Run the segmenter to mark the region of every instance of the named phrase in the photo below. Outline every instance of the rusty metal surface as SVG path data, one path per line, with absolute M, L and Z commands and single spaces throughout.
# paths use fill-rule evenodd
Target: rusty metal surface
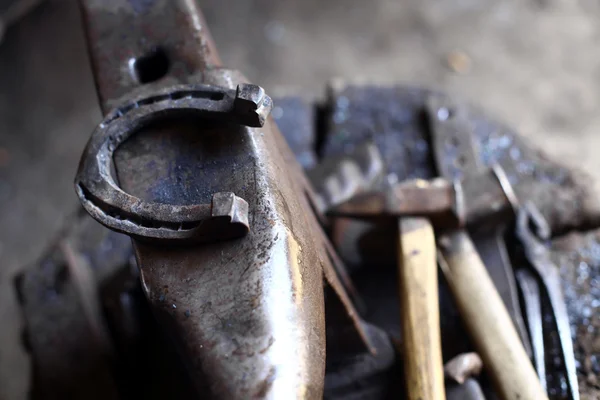
M 451 182 L 441 179 L 435 179 L 430 181 L 419 179 L 415 180 L 404 181 L 380 191 L 371 191 L 357 195 L 329 210 L 328 215 L 337 216 L 369 219 L 392 218 L 398 218 L 404 216 L 428 216 L 434 218 L 453 219 L 454 224 L 445 224 L 451 226 L 459 226 L 456 210 L 457 200 L 455 186 Z
M 416 178 L 427 179 L 434 177 L 433 154 L 428 144 L 428 125 L 423 111 L 428 97 L 435 93 L 425 89 L 403 86 L 388 87 L 364 85 L 338 84 L 331 87 L 328 103 L 332 110 L 328 120 L 327 134 L 320 152 L 323 157 L 342 154 L 366 140 L 372 140 L 379 148 L 392 180 L 397 181 Z M 530 146 L 512 129 L 495 121 L 474 106 L 458 101 L 457 105 L 466 119 L 470 121 L 474 135 L 474 143 L 481 164 L 488 167 L 495 163 L 500 164 L 505 171 L 518 197 L 532 200 L 550 223 L 553 232 L 563 232 L 570 228 L 588 225 L 598 221 L 599 212 L 592 204 L 591 194 L 586 184 L 587 177 L 584 173 L 567 169 Z
M 335 206 L 364 192 L 371 190 L 376 187 L 380 186 L 385 173 L 385 168 L 379 150 L 372 143 L 368 142 L 358 146 L 350 152 L 339 157 L 331 157 L 322 161 L 320 164 L 306 173 L 314 188 L 316 205 L 320 212 L 330 211 Z
M 551 258 L 559 268 L 561 279 L 562 288 L 564 292 L 573 336 L 577 371 L 581 394 L 581 398 L 587 400 L 600 398 L 600 229 L 584 232 L 573 232 L 561 237 L 552 240 L 550 244 Z
M 315 149 L 316 145 L 316 124 L 315 105 L 310 101 L 297 95 L 289 94 L 274 95 L 274 107 L 272 113 L 273 118 L 301 166 L 307 170 L 316 166 L 318 161 Z
M 161 87 L 166 80 L 175 83 L 186 83 L 190 76 L 200 75 L 195 81 L 202 81 L 201 74 L 205 69 L 221 65 L 221 61 L 214 45 L 212 38 L 196 2 L 192 0 L 133 0 L 129 1 L 117 0 L 81 0 L 89 51 L 101 107 L 105 113 L 121 103 L 121 97 L 129 95 L 132 90 L 140 88 L 140 72 L 148 71 L 149 77 L 159 78 L 147 83 L 162 81 L 156 85 Z M 148 61 L 149 66 L 135 65 L 138 59 Z M 158 61 L 156 72 L 152 61 Z
M 427 119 L 424 111 L 426 99 L 433 92 L 421 88 L 398 86 L 391 87 L 338 83 L 329 88 L 328 107 L 331 111 L 326 117 L 326 133 L 319 151 L 321 157 L 337 156 L 348 152 L 365 141 L 371 141 L 378 146 L 388 171 L 387 180 L 391 183 L 414 178 L 429 179 L 434 177 L 433 154 L 428 143 L 429 132 Z M 491 119 L 478 109 L 468 104 L 458 103 L 470 121 L 475 135 L 474 144 L 478 152 L 481 163 L 487 166 L 497 163 L 505 170 L 518 198 L 531 199 L 540 209 L 556 233 L 563 232 L 570 228 L 594 223 L 599 213 L 591 204 L 591 193 L 587 188 L 585 174 L 568 170 L 531 147 L 511 129 Z M 390 252 L 389 230 L 377 223 L 339 219 L 339 224 L 332 233 L 332 239 L 342 258 L 350 267 L 355 268 L 363 264 L 393 265 L 394 252 Z
M 210 187 L 232 186 L 249 195 L 261 192 L 254 204 L 249 204 L 251 226 L 258 221 L 257 231 L 252 230 L 247 238 L 208 247 L 181 248 L 152 246 L 139 242 L 135 243 L 146 293 L 161 322 L 177 337 L 182 338 L 178 343 L 194 376 L 213 381 L 213 387 L 203 386 L 217 397 L 230 395 L 232 387 L 240 387 L 239 376 L 232 370 L 247 368 L 244 382 L 250 393 L 267 396 L 277 392 L 287 377 L 268 369 L 272 347 L 281 343 L 276 337 L 264 354 L 256 355 L 246 349 L 262 348 L 260 324 L 273 328 L 276 324 L 267 315 L 275 309 L 301 310 L 296 322 L 304 325 L 312 321 L 302 320 L 311 304 L 291 296 L 298 293 L 296 286 L 288 290 L 295 270 L 301 276 L 300 281 L 320 268 L 309 268 L 301 262 L 294 268 L 283 270 L 289 275 L 281 279 L 281 265 L 293 265 L 293 259 L 319 263 L 330 281 L 337 281 L 328 256 L 319 243 L 322 233 L 311 236 L 314 221 L 306 197 L 288 200 L 305 190 L 311 191 L 302 178 L 296 183 L 287 182 L 300 176 L 289 151 L 269 121 L 264 129 L 242 129 L 241 136 L 251 143 L 243 146 L 250 156 L 242 162 L 233 162 L 205 149 L 209 143 L 229 144 L 232 139 L 222 127 L 198 127 L 195 119 L 155 125 L 124 143 L 115 155 L 115 164 L 121 188 L 146 200 L 169 204 L 194 204 L 207 199 L 206 194 L 193 191 L 210 176 L 216 176 Z M 96 71 L 105 76 L 97 79 L 104 110 L 114 105 L 128 93 L 138 94 L 176 83 L 207 83 L 231 88 L 245 79 L 237 73 L 217 68 L 204 69 L 215 52 L 195 54 L 187 75 L 184 68 L 169 69 L 166 77 L 138 88 L 140 78 L 128 68 L 131 55 L 144 56 L 158 48 L 168 50 L 191 24 L 171 27 L 163 15 L 187 14 L 193 2 L 181 1 L 168 5 L 160 1 L 125 5 L 122 11 L 113 0 L 104 7 L 99 2 L 88 1 L 87 22 L 94 21 L 88 33 Z M 431 159 L 423 129 L 426 125 L 421 114 L 426 91 L 397 89 L 376 89 L 389 93 L 381 98 L 362 96 L 371 104 L 357 104 L 352 113 L 352 95 L 337 96 L 329 125 L 335 129 L 353 118 L 355 125 L 343 125 L 362 137 L 355 141 L 351 133 L 344 132 L 351 140 L 338 140 L 333 146 L 329 135 L 321 152 L 328 155 L 337 146 L 340 154 L 358 146 L 365 137 L 376 142 L 393 170 L 387 177 L 389 181 L 401 180 L 405 176 L 429 178 L 433 176 Z M 111 22 L 98 23 L 91 15 L 111 15 L 117 20 L 132 20 L 128 33 L 119 33 L 125 40 L 119 45 L 125 55 L 114 56 L 118 25 Z M 509 161 L 519 157 L 511 138 L 507 145 L 502 133 L 492 147 L 510 153 Z M 151 31 L 149 41 L 142 43 L 135 41 L 138 27 Z M 584 194 L 572 191 L 558 202 L 560 206 L 573 200 L 580 201 Z M 316 280 L 304 287 L 304 297 L 318 293 Z M 264 260 L 257 257 L 240 275 L 239 264 L 265 252 Z M 198 43 L 208 43 L 204 25 L 193 27 L 200 33 Z M 409 112 L 395 112 L 406 105 L 399 104 L 398 92 L 408 101 Z M 160 43 L 166 36 L 159 32 L 166 27 L 172 29 L 173 40 Z M 284 261 L 275 266 L 270 257 L 283 254 Z M 283 245 L 276 245 L 281 233 L 288 233 Z M 574 180 L 559 180 L 572 190 Z M 256 178 L 276 176 L 275 181 L 260 181 Z M 296 226 L 296 213 L 307 216 Z M 398 140 L 398 132 L 409 135 L 406 141 Z M 526 177 L 531 175 L 525 166 L 518 171 Z M 483 148 L 482 155 L 490 159 L 490 148 Z M 347 307 L 347 300 L 337 282 L 339 292 Z M 173 65 L 186 65 L 176 56 Z M 268 282 L 267 288 L 255 286 L 260 282 Z M 161 7 L 172 8 L 161 14 L 157 9 Z M 146 18 L 153 23 L 134 21 Z M 209 138 L 201 139 L 209 129 Z M 273 298 L 277 298 L 277 307 L 273 306 Z M 247 316 L 258 312 L 261 317 Z M 278 174 L 263 173 L 277 170 Z M 292 346 L 292 353 L 300 348 Z M 110 68 L 101 69 L 103 63 Z
M 96 399 L 117 398 L 117 388 L 113 377 L 111 364 L 114 353 L 107 338 L 107 327 L 98 306 L 98 286 L 109 279 L 127 263 L 132 254 L 130 242 L 127 237 L 105 229 L 87 216 L 73 218 L 67 231 L 60 235 L 59 241 L 40 262 L 26 269 L 15 281 L 25 323 L 24 332 L 25 343 L 33 362 L 32 397 L 38 399 L 91 398 Z
M 110 228 L 140 238 L 170 240 L 212 241 L 239 237 L 248 233 L 248 203 L 231 192 L 213 192 L 209 204 L 175 205 L 146 201 L 123 191 L 112 177 L 113 155 L 120 145 L 149 125 L 168 119 L 196 116 L 203 125 L 211 124 L 213 119 L 254 127 L 262 126 L 272 107 L 271 99 L 257 85 L 241 84 L 234 91 L 206 85 L 182 85 L 166 88 L 148 95 L 131 99 L 125 104 L 109 112 L 92 135 L 84 152 L 75 181 L 76 191 L 86 211 L 101 223 Z M 228 146 L 229 157 L 239 157 L 239 148 Z
M 467 225 L 476 227 L 485 226 L 494 226 L 514 216 L 514 205 L 515 201 L 511 201 L 512 195 L 507 195 L 502 183 L 503 170 L 498 165 L 491 168 L 469 173 L 451 182 L 442 178 L 430 180 L 417 179 L 404 181 L 393 185 L 388 185 L 385 189 L 359 194 L 329 210 L 328 215 L 336 216 L 377 219 L 407 216 L 425 216 L 430 218 L 436 229 L 451 229 Z
M 122 144 L 115 153 L 115 167 L 120 187 L 128 193 L 146 201 L 167 204 L 207 204 L 209 193 L 229 191 L 247 200 L 250 231 L 244 238 L 207 245 L 176 247 L 153 245 L 135 240 L 134 245 L 143 287 L 150 304 L 161 325 L 173 339 L 198 390 L 213 398 L 308 398 L 319 397 L 322 391 L 325 362 L 323 291 L 324 275 L 348 311 L 347 317 L 355 326 L 354 332 L 368 349 L 367 337 L 334 271 L 327 253 L 325 240 L 308 200 L 311 190 L 302 176 L 300 168 L 272 120 L 268 120 L 263 128 L 236 127 L 226 124 L 201 125 L 193 118 L 165 123 L 145 129 Z M 141 2 L 82 0 L 99 95 L 105 112 L 120 98 L 154 90 L 178 82 L 202 83 L 232 89 L 247 80 L 235 71 L 209 67 L 219 62 L 198 9 L 192 0 Z M 153 49 L 162 49 L 170 61 L 166 76 L 142 86 L 128 71 L 131 58 L 141 57 Z M 234 146 L 240 151 L 226 156 L 215 149 Z
M 321 213 L 328 211 L 338 203 L 364 192 L 382 186 L 387 167 L 383 164 L 380 152 L 374 144 L 367 141 L 355 147 L 347 153 L 336 157 L 330 157 L 311 170 L 307 174 L 315 189 L 314 203 Z M 356 246 L 358 236 L 351 236 L 355 234 L 362 236 L 370 225 L 355 220 L 343 218 L 336 218 L 330 221 L 329 231 L 336 249 L 344 254 L 352 253 L 357 255 L 349 259 L 360 260 L 360 246 Z M 394 254 L 394 249 L 390 247 L 386 249 L 389 254 Z M 391 232 L 395 232 L 396 228 L 393 223 Z M 357 262 L 352 262 L 349 267 L 356 266 Z M 344 261 L 349 261 L 346 256 Z

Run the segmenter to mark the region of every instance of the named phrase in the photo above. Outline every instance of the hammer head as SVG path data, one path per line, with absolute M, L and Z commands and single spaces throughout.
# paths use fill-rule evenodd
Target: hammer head
M 307 175 L 314 187 L 316 194 L 315 205 L 320 212 L 324 212 L 336 205 L 346 201 L 355 195 L 378 187 L 384 175 L 385 167 L 378 148 L 372 142 L 365 142 L 343 156 L 329 158 L 311 170 L 307 171 Z
M 500 167 L 494 167 L 467 174 L 460 180 L 451 182 L 440 178 L 429 181 L 421 180 L 406 181 L 393 185 L 386 190 L 369 192 L 355 197 L 330 210 L 328 215 L 369 219 L 374 218 L 397 218 L 405 216 L 428 216 L 437 229 L 450 229 L 467 225 L 476 227 L 496 224 L 513 218 L 517 203 L 516 198 L 508 180 Z
M 456 204 L 462 204 L 464 208 L 458 211 L 459 218 L 462 223 L 474 227 L 478 227 L 493 226 L 513 219 L 519 206 L 518 202 L 511 185 L 500 165 L 495 165 L 491 168 L 465 175 L 457 189 L 463 191 L 460 193 L 456 192 Z

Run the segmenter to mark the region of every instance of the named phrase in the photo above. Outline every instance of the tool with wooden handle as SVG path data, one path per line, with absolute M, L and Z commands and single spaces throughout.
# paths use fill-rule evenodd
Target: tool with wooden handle
M 416 217 L 407 217 L 399 220 L 399 286 L 404 353 L 404 365 L 409 399 L 445 400 L 439 309 L 437 268 L 435 239 L 432 225 L 426 218 Z
M 472 242 L 464 230 L 456 230 L 440 239 L 441 256 L 440 265 L 454 296 L 464 322 L 484 363 L 484 367 L 494 383 L 500 397 L 504 400 L 542 400 L 548 398 L 524 349 L 510 316 Z
M 410 216 L 431 216 L 430 222 L 447 233 L 445 252 L 449 266 L 446 270 L 451 290 L 456 298 L 470 335 L 478 346 L 478 350 L 484 361 L 484 366 L 494 380 L 498 392 L 503 400 L 539 400 L 547 398 L 537 377 L 506 307 L 486 268 L 463 227 L 466 223 L 475 226 L 495 226 L 498 221 L 514 219 L 514 210 L 517 206 L 515 196 L 503 171 L 499 166 L 475 171 L 459 181 L 450 182 L 441 180 L 405 182 L 394 186 L 385 191 L 365 194 L 358 199 L 339 205 L 334 212 L 339 215 L 366 218 L 406 218 Z

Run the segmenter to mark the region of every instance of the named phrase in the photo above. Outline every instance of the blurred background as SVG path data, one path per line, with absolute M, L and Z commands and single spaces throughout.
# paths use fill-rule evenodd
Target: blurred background
M 600 3 L 595 1 L 539 0 L 329 0 L 248 0 L 242 1 L 198 0 L 226 66 L 242 69 L 250 79 L 270 91 L 297 91 L 311 98 L 323 97 L 325 84 L 333 79 L 381 83 L 406 83 L 442 89 L 476 104 L 498 119 L 511 125 L 543 151 L 568 165 L 581 167 L 600 179 L 600 157 L 595 156 L 600 143 L 600 112 L 600 52 L 596 49 L 600 39 Z M 83 146 L 100 118 L 77 1 L 73 0 L 30 1 L 25 14 L 13 7 L 22 0 L 0 0 L 3 35 L 0 45 L 0 233 L 0 399 L 23 399 L 28 380 L 26 359 L 21 348 L 12 279 L 16 271 L 38 259 L 78 205 L 71 185 Z

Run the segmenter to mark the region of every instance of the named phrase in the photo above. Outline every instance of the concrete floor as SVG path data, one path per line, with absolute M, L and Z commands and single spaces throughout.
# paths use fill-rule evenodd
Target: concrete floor
M 474 102 L 513 126 L 550 155 L 566 163 L 586 170 L 600 183 L 600 158 L 594 155 L 600 145 L 600 112 L 600 52 L 596 51 L 600 33 L 600 3 L 589 0 L 445 0 L 360 1 L 356 0 L 263 0 L 245 1 L 199 0 L 226 65 L 239 67 L 253 80 L 269 89 L 287 85 L 313 97 L 322 96 L 325 83 L 334 77 L 380 83 L 402 82 L 440 88 Z M 0 224 L 0 357 L 0 400 L 23 398 L 27 380 L 28 364 L 18 344 L 17 313 L 14 302 L 11 277 L 18 269 L 38 259 L 76 205 L 72 181 L 81 150 L 99 117 L 77 6 L 74 0 L 51 0 L 40 7 L 8 31 L 0 48 Z

